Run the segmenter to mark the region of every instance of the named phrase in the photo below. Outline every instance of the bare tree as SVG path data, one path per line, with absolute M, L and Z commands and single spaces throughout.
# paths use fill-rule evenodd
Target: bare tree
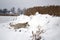
M 23 9 L 23 14 L 25 14 L 26 8 Z
M 5 9 L 7 8 L 3 9 L 3 13 L 7 13 L 7 9 Z
M 19 8 L 18 7 L 17 12 L 18 14 L 22 14 L 22 10 Z
M 11 10 L 12 13 L 15 13 L 15 7 L 12 7 Z

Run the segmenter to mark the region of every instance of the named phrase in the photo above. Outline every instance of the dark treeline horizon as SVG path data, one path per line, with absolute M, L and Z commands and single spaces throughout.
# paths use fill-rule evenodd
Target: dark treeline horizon
M 26 9 L 27 8 L 20 9 L 22 8 L 17 8 L 17 9 L 14 7 L 10 8 L 12 9 L 8 9 L 6 8 L 0 9 L 0 14 L 5 14 L 9 13 L 7 14 L 11 13 L 14 14 L 18 13 L 19 14 L 23 14 Z

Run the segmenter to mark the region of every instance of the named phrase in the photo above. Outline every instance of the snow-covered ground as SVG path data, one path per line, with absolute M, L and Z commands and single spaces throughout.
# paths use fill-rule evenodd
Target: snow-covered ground
M 10 16 L 11 20 L 5 23 L 2 18 L 1 22 L 4 22 L 4 23 L 0 23 L 0 40 L 32 40 L 31 36 L 32 36 L 32 31 L 34 31 L 34 33 L 38 30 L 38 26 L 44 31 L 44 33 L 41 33 L 41 36 L 42 37 L 41 40 L 60 40 L 60 17 L 56 17 L 56 16 L 51 16 L 47 14 L 44 14 L 44 15 L 40 14 L 38 12 L 35 15 L 27 16 L 26 15 L 20 15 L 20 16 L 17 16 L 17 18 L 16 17 L 12 18 Z M 14 29 L 9 29 L 10 26 L 9 26 L 9 23 L 13 22 L 13 24 L 22 23 L 22 22 L 24 23 L 24 22 L 28 22 L 28 24 L 30 25 L 28 28 L 20 28 L 20 29 L 17 29 L 17 31 L 14 30 Z M 16 20 L 12 20 L 12 19 L 16 19 Z M 21 32 L 18 31 L 21 30 Z M 7 20 L 7 18 L 6 19 Z
M 15 20 L 16 16 L 0 16 L 0 23 L 7 23 L 5 22 L 13 21 L 14 18 Z

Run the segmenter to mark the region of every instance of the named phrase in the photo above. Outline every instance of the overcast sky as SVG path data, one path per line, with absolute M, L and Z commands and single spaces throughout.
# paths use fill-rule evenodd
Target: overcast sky
M 8 8 L 9 9 L 13 7 L 20 8 L 27 8 L 35 6 L 39 6 L 48 5 L 60 5 L 60 0 L 0 0 L 0 9 L 3 8 Z

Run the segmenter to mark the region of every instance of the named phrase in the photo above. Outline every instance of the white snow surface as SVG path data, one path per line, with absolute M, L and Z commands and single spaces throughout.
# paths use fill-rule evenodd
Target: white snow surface
M 47 14 L 43 14 L 43 15 L 38 13 L 37 11 L 35 15 L 28 16 L 24 15 L 17 16 L 17 19 L 16 17 L 14 21 L 10 21 L 5 23 L 0 23 L 0 40 L 31 40 L 31 37 L 29 36 L 32 36 L 32 31 L 36 32 L 38 26 L 40 26 L 42 30 L 43 29 L 45 32 L 41 34 L 42 40 L 44 39 L 45 40 L 60 40 L 60 17 L 52 16 L 51 16 Z M 29 25 L 31 25 L 27 28 L 22 28 L 18 29 L 15 33 L 15 30 L 13 29 L 9 29 L 10 25 L 9 27 L 9 23 L 10 23 L 13 22 L 13 24 L 21 23 L 28 22 Z M 21 32 L 17 31 L 20 30 L 21 30 Z

